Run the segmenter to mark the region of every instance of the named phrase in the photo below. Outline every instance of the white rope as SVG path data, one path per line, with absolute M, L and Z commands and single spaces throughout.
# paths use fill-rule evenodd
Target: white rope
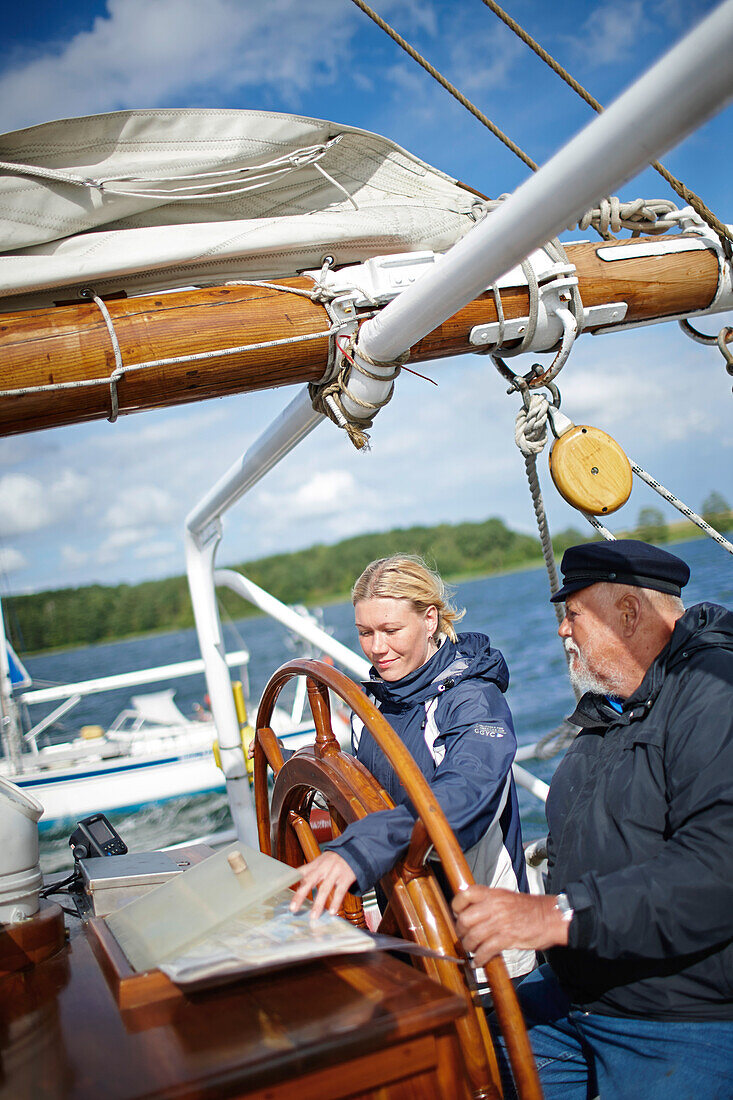
M 623 202 L 615 195 L 601 199 L 599 206 L 586 212 L 576 225 L 582 232 L 590 226 L 606 237 L 609 232 L 617 233 L 624 229 L 630 230 L 634 233 L 644 233 L 650 235 L 662 234 L 671 228 L 678 226 L 680 212 L 675 203 L 670 200 L 645 200 L 640 198 Z
M 329 182 L 335 187 L 342 192 L 348 201 L 353 207 L 358 212 L 359 206 L 347 189 L 332 176 L 317 162 L 313 162 L 313 167 Z
M 631 459 L 631 470 L 669 503 L 673 505 L 679 512 L 694 523 L 710 537 L 730 553 L 733 554 L 733 545 L 722 535 L 663 486 L 646 471 Z
M 317 283 L 318 291 L 314 290 L 313 291 L 300 288 L 290 287 L 274 283 L 256 280 L 229 280 L 223 285 L 230 286 L 248 286 L 258 288 L 262 288 L 285 292 L 318 301 L 323 292 L 329 293 L 333 297 L 333 292 L 328 291 L 326 288 Z
M 132 364 L 123 365 L 120 370 L 115 372 L 119 378 L 123 374 L 155 367 L 208 359 L 240 353 L 315 340 L 327 336 L 338 335 L 344 324 L 334 324 L 329 329 L 310 334 L 211 351 Z M 0 391 L 0 398 L 23 396 L 38 393 L 77 389 L 110 384 L 110 377 L 51 384 Z
M 581 512 L 590 525 L 596 529 L 608 541 L 616 541 L 616 537 L 597 519 L 597 517 L 589 513 Z
M 0 161 L 0 170 L 15 175 L 25 175 L 55 182 L 84 187 L 99 187 L 98 181 L 74 175 L 54 169 L 45 168 L 38 166 L 21 163 Z
M 118 380 L 123 376 L 125 369 L 122 360 L 120 346 L 111 317 L 105 303 L 91 288 L 86 288 L 81 291 L 81 296 L 89 298 L 93 300 L 101 312 L 108 330 L 115 360 L 115 368 L 109 378 L 111 410 L 108 420 L 111 424 L 116 422 L 119 410 L 117 384 Z
M 528 407 L 523 406 L 517 414 L 515 422 L 515 442 L 523 456 L 534 510 L 539 532 L 551 593 L 553 597 L 559 590 L 560 586 L 551 538 L 542 496 L 536 464 L 537 456 L 542 452 L 547 440 L 547 420 L 549 403 L 543 394 L 534 393 L 529 396 Z M 553 604 L 559 625 L 564 617 L 563 609 L 557 604 Z
M 523 455 L 529 485 L 552 597 L 559 591 L 560 586 L 551 538 L 542 496 L 536 462 L 547 441 L 547 423 L 550 405 L 545 396 L 536 392 L 529 395 L 528 403 L 519 410 L 515 422 L 515 442 Z M 583 513 L 588 521 L 612 541 L 615 537 L 601 525 L 595 518 Z M 564 620 L 564 611 L 559 603 L 553 603 L 558 626 Z M 581 693 L 571 681 L 576 700 L 580 698 Z M 566 661 L 569 666 L 569 655 L 563 644 L 563 649 Z
M 341 135 L 337 135 L 328 141 L 304 147 L 262 163 L 206 172 L 145 177 L 132 175 L 100 177 L 96 178 L 77 176 L 65 171 L 20 163 L 0 161 L 0 169 L 12 174 L 28 176 L 65 184 L 95 189 L 107 194 L 145 198 L 164 199 L 169 202 L 192 201 L 196 199 L 223 199 L 267 186 L 283 175 L 311 165 L 320 169 L 317 162 L 324 157 L 330 148 L 341 140 Z M 188 186 L 170 186 L 196 180 Z M 259 182 L 242 183 L 246 179 Z

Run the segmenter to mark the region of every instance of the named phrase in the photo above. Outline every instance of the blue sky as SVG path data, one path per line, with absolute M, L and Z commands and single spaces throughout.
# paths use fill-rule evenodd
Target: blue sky
M 135 107 L 223 107 L 291 112 L 339 121 L 383 134 L 453 176 L 492 196 L 514 189 L 528 170 L 347 0 L 111 0 L 74 5 L 56 1 L 10 6 L 0 47 L 0 130 L 9 130 L 56 118 Z M 184 572 L 182 526 L 187 512 L 295 393 L 283 390 L 207 402 L 200 405 L 0 440 L 0 583 L 4 592 L 136 580 Z M 516 406 L 485 358 L 469 356 L 430 369 L 440 388 L 403 374 L 393 403 L 376 418 L 370 454 L 358 454 L 333 426 L 325 424 L 227 516 L 219 560 L 224 564 L 390 526 L 499 517 L 528 532 L 534 523 L 521 460 L 512 440 Z M 688 341 L 672 323 L 602 338 L 582 337 L 562 375 L 563 408 L 576 422 L 591 423 L 613 434 L 636 460 L 695 508 L 713 488 L 733 498 L 730 382 L 718 352 Z M 477 0 L 374 0 L 374 7 L 540 164 L 589 121 L 592 112 Z M 506 0 L 506 8 L 602 102 L 608 103 L 716 4 L 707 0 L 616 0 L 609 2 Z M 663 161 L 727 221 L 731 220 L 731 107 L 666 156 Z M 550 519 L 555 529 L 584 522 L 556 495 L 543 461 L 542 478 Z M 623 197 L 671 197 L 666 184 L 649 170 L 622 190 Z M 630 526 L 642 507 L 660 503 L 647 487 L 638 486 L 610 527 Z M 709 332 L 732 320 L 707 321 Z

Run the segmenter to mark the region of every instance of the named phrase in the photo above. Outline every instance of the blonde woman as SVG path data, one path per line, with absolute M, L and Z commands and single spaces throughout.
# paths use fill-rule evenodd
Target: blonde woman
M 373 665 L 365 687 L 411 753 L 431 785 L 464 852 L 477 882 L 514 890 L 527 890 L 517 799 L 511 772 L 516 746 L 511 715 L 504 697 L 509 677 L 506 661 L 484 634 L 455 632 L 455 625 L 462 616 L 449 601 L 442 580 L 417 557 L 398 555 L 372 562 L 357 580 L 352 592 L 356 627 L 363 652 Z M 336 914 L 349 888 L 361 894 L 376 884 L 406 851 L 414 821 L 413 812 L 394 771 L 362 722 L 354 717 L 352 724 L 353 752 L 394 799 L 396 808 L 368 816 L 350 825 L 319 857 L 307 865 L 290 907 L 295 910 L 315 888 L 314 919 L 326 908 Z M 534 964 L 533 952 L 507 952 L 505 958 L 512 978 L 528 972 Z

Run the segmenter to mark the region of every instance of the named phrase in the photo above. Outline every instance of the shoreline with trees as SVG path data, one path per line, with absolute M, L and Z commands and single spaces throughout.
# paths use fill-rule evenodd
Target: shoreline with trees
M 543 564 L 540 542 L 536 537 L 512 531 L 501 519 L 491 518 L 485 521 L 402 528 L 356 536 L 331 545 L 319 544 L 302 550 L 279 554 L 232 566 L 284 602 L 315 606 L 348 600 L 352 582 L 370 560 L 400 552 L 420 554 L 450 582 L 533 568 Z M 4 602 L 7 634 L 18 652 L 32 654 L 108 642 L 193 627 L 193 614 L 185 575 L 134 584 L 94 585 L 6 597 Z M 640 512 L 637 527 L 618 537 L 640 537 L 655 543 L 673 542 L 704 535 L 688 521 L 667 525 L 661 512 L 647 507 Z M 704 518 L 719 529 L 730 527 L 733 515 L 721 493 L 710 493 L 703 508 Z M 218 594 L 223 615 L 242 620 L 262 613 L 225 589 Z M 568 545 L 597 537 L 571 528 L 556 535 L 552 542 L 557 560 Z

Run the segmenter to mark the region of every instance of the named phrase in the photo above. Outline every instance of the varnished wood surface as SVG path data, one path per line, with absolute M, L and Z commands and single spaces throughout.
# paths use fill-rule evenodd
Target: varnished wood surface
M 324 308 L 305 298 L 265 288 L 226 286 L 131 298 L 107 299 L 125 365 L 326 331 L 330 323 Z M 0 314 L 0 391 L 110 377 L 115 365 L 110 336 L 97 305 L 82 300 L 42 310 Z M 257 389 L 315 381 L 323 375 L 327 363 L 328 341 L 326 335 L 313 341 L 130 372 L 117 384 L 121 412 L 175 405 Z M 717 291 L 718 265 L 715 253 L 707 249 L 662 256 L 605 261 L 598 257 L 606 245 L 588 243 L 567 246 L 568 257 L 577 269 L 581 295 L 586 306 L 625 300 L 628 306 L 625 322 L 689 313 L 709 305 Z M 96 386 L 35 394 L 0 396 L 0 436 L 110 416 L 110 388 Z M 468 338 L 472 327 L 498 319 L 492 294 L 483 294 L 413 346 L 410 362 L 418 363 L 473 351 Z M 506 319 L 528 315 L 527 287 L 506 288 L 500 293 Z M 309 279 L 276 280 L 279 285 L 312 288 Z M 617 242 L 614 247 L 629 248 L 632 257 L 635 241 Z
M 10 924 L 0 924 L 0 977 L 25 968 L 57 953 L 65 943 L 65 929 L 63 912 L 58 904 L 41 899 L 40 910 L 33 919 Z
M 610 515 L 626 503 L 632 490 L 633 478 L 630 462 L 620 445 L 606 433 L 590 425 L 577 425 L 567 431 L 553 443 L 549 457 L 549 467 L 554 484 L 565 500 L 579 510 L 596 516 Z
M 83 931 L 57 955 L 31 969 L 0 979 L 0 1098 L 6 1100 L 213 1100 L 226 1097 L 266 1097 L 272 1100 L 381 1096 L 383 1100 L 456 1099 L 467 1095 L 456 1074 L 457 1054 L 451 1024 L 464 1009 L 463 1002 L 414 970 L 386 955 L 352 956 L 289 969 L 137 1011 L 121 1011 Z

